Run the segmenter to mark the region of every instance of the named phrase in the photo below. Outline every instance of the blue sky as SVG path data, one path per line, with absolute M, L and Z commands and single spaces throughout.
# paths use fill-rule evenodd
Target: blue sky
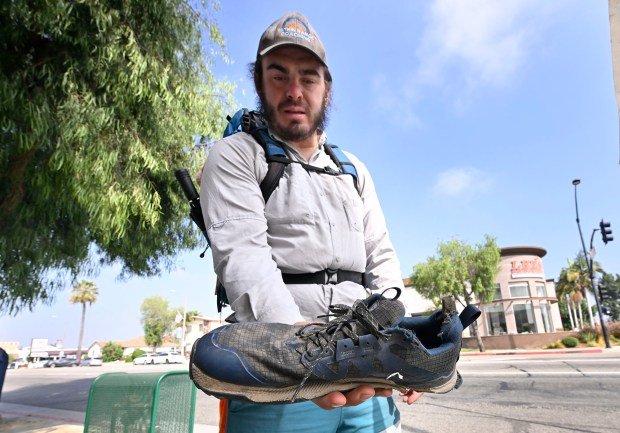
M 224 1 L 216 18 L 227 41 L 227 52 L 233 62 L 216 64 L 217 76 L 236 83 L 239 106 L 255 106 L 253 87 L 247 77 L 247 64 L 254 59 L 260 33 L 286 11 L 297 10 L 305 14 L 324 41 L 334 82 L 334 102 L 327 131 L 330 141 L 354 153 L 370 167 L 393 241 L 400 258 L 403 276 L 409 276 L 412 266 L 435 254 L 437 243 L 457 237 L 471 243 L 482 242 L 485 233 L 496 237 L 500 246 L 537 245 L 549 251 L 543 259 L 547 278 L 556 278 L 568 258 L 573 258 L 581 246 L 576 225 L 572 179 L 582 179 L 578 192 L 580 216 L 587 244 L 600 219 L 610 220 L 619 240 L 605 245 L 596 234 L 597 259 L 608 272 L 620 273 L 620 202 L 617 197 L 620 178 L 618 116 L 613 87 L 607 2 L 504 0 L 456 1 L 312 1 Z M 174 306 L 183 306 L 215 317 L 214 276 L 210 258 L 199 259 L 199 250 L 178 256 L 176 270 L 159 278 L 116 280 L 118 268 L 105 269 L 93 279 L 101 290 L 98 302 L 88 309 L 84 344 L 97 340 L 123 340 L 141 335 L 139 307 L 145 297 L 160 294 Z M 81 307 L 68 304 L 68 290 L 59 293 L 53 306 L 41 306 L 13 317 L 0 316 L 0 341 L 16 340 L 27 346 L 31 338 L 63 339 L 67 347 L 77 345 Z

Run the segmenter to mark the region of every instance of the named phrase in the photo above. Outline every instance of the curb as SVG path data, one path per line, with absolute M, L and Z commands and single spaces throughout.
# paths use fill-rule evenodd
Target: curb
M 505 355 L 555 355 L 560 354 L 583 353 L 601 353 L 605 350 L 602 348 L 580 348 L 578 349 L 556 349 L 534 350 L 502 350 L 479 352 L 461 352 L 461 356 L 482 356 Z

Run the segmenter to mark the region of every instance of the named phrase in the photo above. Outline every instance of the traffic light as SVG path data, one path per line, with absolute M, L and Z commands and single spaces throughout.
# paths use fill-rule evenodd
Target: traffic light
M 611 317 L 612 311 L 609 307 L 603 306 L 601 308 L 601 312 L 606 315 Z
M 610 290 L 609 287 L 600 284 L 599 289 L 599 293 L 601 302 L 604 302 L 612 299 L 612 295 Z
M 602 236 L 602 240 L 606 245 L 609 241 L 613 241 L 612 231 L 610 225 L 612 225 L 608 222 L 604 222 L 602 219 L 599 225 Z

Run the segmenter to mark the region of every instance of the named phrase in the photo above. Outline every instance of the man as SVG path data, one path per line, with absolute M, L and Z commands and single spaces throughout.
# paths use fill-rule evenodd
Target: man
M 327 139 L 324 131 L 331 94 L 332 79 L 323 45 L 306 18 L 298 13 L 288 13 L 268 27 L 261 37 L 252 71 L 261 111 L 274 138 L 282 142 L 292 163 L 288 164 L 278 185 L 266 203 L 259 187 L 268 170 L 264 150 L 249 134 L 238 133 L 221 140 L 213 147 L 203 171 L 201 186 L 201 203 L 212 248 L 215 271 L 224 287 L 236 320 L 305 324 L 328 312 L 329 304 L 350 304 L 367 296 L 366 288 L 378 290 L 402 286 L 399 263 L 388 235 L 384 219 L 371 178 L 365 166 L 352 155 L 348 154 L 358 173 L 357 188 L 352 175 L 334 175 L 339 168 L 323 149 Z M 352 430 L 366 432 L 399 431 L 399 413 L 391 397 L 392 391 L 362 386 L 345 394 L 334 392 L 314 401 L 283 405 L 257 405 L 236 401 L 228 401 L 226 432 L 342 432 Z M 405 402 L 412 403 L 421 395 L 413 392 L 403 396 Z M 322 169 L 327 166 L 330 173 L 309 169 L 308 165 Z

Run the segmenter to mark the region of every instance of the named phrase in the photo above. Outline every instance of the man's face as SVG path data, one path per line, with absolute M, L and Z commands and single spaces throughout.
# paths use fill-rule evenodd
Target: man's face
M 325 82 L 324 67 L 316 57 L 304 49 L 291 46 L 286 46 L 276 49 L 262 57 L 263 88 L 258 94 L 268 123 L 273 132 L 286 141 L 297 142 L 305 140 L 315 133 L 318 128 L 323 128 L 326 118 L 326 109 L 328 104 L 329 92 Z

